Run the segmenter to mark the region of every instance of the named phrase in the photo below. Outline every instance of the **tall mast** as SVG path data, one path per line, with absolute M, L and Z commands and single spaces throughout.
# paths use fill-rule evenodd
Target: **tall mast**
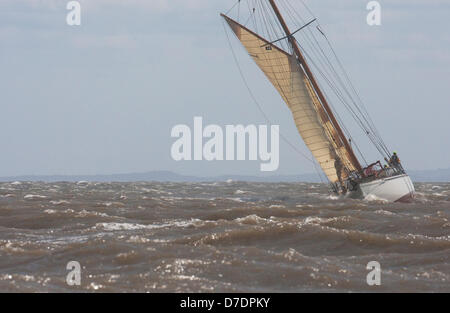
M 296 41 L 291 34 L 289 29 L 274 0 L 269 0 L 269 1 L 288 39 L 291 44 L 298 59 L 302 65 L 306 73 L 322 104 L 324 109 L 329 117 L 339 136 L 344 146 L 349 154 L 351 160 L 356 169 L 362 174 L 362 167 L 352 149 L 348 141 L 335 117 L 327 101 L 316 80 L 303 55 Z

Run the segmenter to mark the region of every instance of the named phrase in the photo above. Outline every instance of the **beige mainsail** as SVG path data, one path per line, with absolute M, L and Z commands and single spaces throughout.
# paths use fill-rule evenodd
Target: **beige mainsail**
M 334 183 L 341 182 L 348 177 L 348 173 L 355 170 L 348 153 L 340 142 L 329 118 L 323 110 L 320 102 L 310 82 L 299 65 L 294 55 L 290 54 L 274 45 L 250 30 L 226 16 L 222 15 L 250 55 L 280 94 L 292 112 L 295 123 L 301 136 L 330 181 Z

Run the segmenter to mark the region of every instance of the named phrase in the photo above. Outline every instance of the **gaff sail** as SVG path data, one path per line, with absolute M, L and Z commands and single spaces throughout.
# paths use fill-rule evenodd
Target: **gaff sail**
M 296 57 L 273 44 L 227 16 L 222 15 L 237 37 L 250 55 L 279 93 L 291 111 L 298 130 L 305 143 L 330 181 L 334 183 L 343 182 L 350 173 L 357 170 L 350 157 L 349 153 L 341 143 L 334 127 L 328 116 L 323 110 L 320 102 L 309 79 L 305 74 Z

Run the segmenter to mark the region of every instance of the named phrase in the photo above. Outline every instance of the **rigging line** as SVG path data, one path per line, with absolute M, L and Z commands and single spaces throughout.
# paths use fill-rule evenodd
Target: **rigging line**
M 341 80 L 340 76 L 337 76 L 342 88 L 343 88 L 353 105 L 359 113 L 361 117 L 364 121 L 366 126 L 366 134 L 368 134 L 368 132 L 372 133 L 375 139 L 382 150 L 385 150 L 385 145 L 375 126 L 372 121 L 368 112 L 362 112 L 361 110 L 361 106 L 357 104 L 355 100 L 348 90 L 345 86 L 345 83 Z M 344 70 L 341 66 L 341 70 L 344 74 L 345 72 L 345 68 Z M 351 81 L 347 83 L 351 86 Z
M 285 81 L 287 81 L 291 80 L 291 76 L 289 75 L 290 71 L 290 67 L 288 69 L 281 73 L 277 73 L 281 76 L 284 76 L 281 78 Z M 279 82 L 277 78 L 277 82 L 279 86 L 279 89 L 283 95 L 287 102 L 288 100 L 289 102 L 289 97 L 287 97 L 284 93 Z M 281 34 L 285 32 L 284 31 L 279 23 L 276 22 L 277 27 L 278 25 L 278 30 Z M 276 17 L 272 9 L 268 9 L 272 14 L 272 19 L 276 21 Z M 293 49 L 291 46 L 289 42 L 285 44 L 288 45 L 288 49 L 285 50 L 287 51 L 291 51 L 291 54 Z M 284 67 L 280 60 L 275 60 L 278 61 L 278 65 L 282 68 Z M 276 72 L 273 67 L 272 65 L 272 72 Z M 277 37 L 279 37 L 278 34 Z
M 334 93 L 338 96 L 339 100 L 343 103 L 363 130 L 367 136 L 370 134 L 369 140 L 370 138 L 375 147 L 380 144 L 379 148 L 382 148 L 382 146 L 377 139 L 376 134 L 372 134 L 367 130 L 369 129 L 371 130 L 369 122 L 366 128 L 366 126 L 356 113 L 347 102 L 344 96 L 341 92 L 337 92 L 339 89 L 337 84 L 332 82 L 333 81 L 328 79 L 327 83 L 332 89 Z M 327 62 L 333 70 L 333 75 L 330 75 L 331 77 L 336 76 L 335 78 L 347 94 L 351 98 L 348 91 L 333 66 L 322 49 L 313 35 L 312 35 L 318 46 L 322 52 L 323 56 L 316 52 L 320 57 L 319 60 L 323 68 L 316 64 L 314 65 L 317 69 L 322 71 L 321 75 L 325 77 L 323 71 L 327 72 L 326 67 L 321 60 L 322 57 L 326 58 Z M 353 142 L 355 142 L 345 126 L 343 125 L 346 133 Z M 310 42 L 314 53 L 315 46 Z M 359 151 L 364 160 L 365 159 L 361 151 Z M 378 149 L 382 155 L 384 154 L 380 151 L 384 149 Z M 311 61 L 311 62 L 314 60 L 308 55 Z M 308 51 L 304 49 L 306 53 Z M 310 40 L 306 37 L 309 42 Z M 340 121 L 342 119 L 339 117 Z M 360 112 L 362 115 L 363 116 L 362 112 Z
M 329 136 L 331 136 L 331 138 L 334 138 L 334 135 L 333 135 L 336 130 L 336 126 L 331 124 L 325 123 L 325 125 L 324 126 L 327 131 Z M 340 155 L 341 155 L 341 159 L 346 159 L 346 156 L 342 155 L 339 149 L 339 147 L 334 148 L 338 150 L 335 151 Z M 359 147 L 356 142 L 352 139 L 351 139 L 356 147 L 357 147 L 358 151 L 361 153 Z M 344 124 L 340 121 L 340 123 L 341 125 L 342 123 L 347 134 L 348 132 L 348 130 L 346 129 Z M 352 167 L 350 163 L 345 166 L 347 167 Z M 341 116 L 337 115 L 339 120 L 342 120 L 340 118 L 340 117 Z M 361 154 L 364 160 L 365 160 L 364 156 Z M 328 118 L 329 121 L 329 119 L 328 114 L 326 114 Z
M 280 85 L 280 81 L 276 78 L 277 82 L 279 91 L 281 93 L 285 100 L 289 107 L 290 105 L 289 103 L 291 99 L 292 101 L 292 97 L 288 97 L 284 92 L 284 88 Z M 284 72 L 277 73 L 281 76 L 281 80 L 287 81 L 292 80 L 290 74 L 289 76 L 290 68 L 286 70 L 282 71 Z M 317 166 L 321 166 L 315 162 L 314 163 L 314 165 L 317 172 L 318 173 L 322 183 L 323 183 L 323 181 L 319 171 L 317 170 Z M 283 64 L 282 64 L 280 59 L 276 59 L 275 62 L 277 62 L 281 69 L 282 67 L 283 69 Z M 272 71 L 274 73 L 275 73 L 274 66 L 276 65 L 271 65 Z M 313 151 L 311 151 L 312 159 L 314 160 L 314 156 Z M 295 87 L 291 86 L 290 88 L 292 89 Z M 309 120 L 309 115 L 306 114 L 306 117 L 307 115 Z M 327 177 L 328 183 L 329 181 Z
M 262 8 L 260 2 L 257 0 L 255 0 L 256 6 L 257 4 L 258 10 L 257 8 L 258 17 L 257 19 L 255 18 L 258 24 L 258 28 L 257 26 L 256 30 L 258 33 L 258 29 L 263 37 L 264 37 L 264 31 L 262 19 Z
M 276 32 L 277 32 L 274 25 L 271 22 L 271 20 L 265 19 L 267 14 L 268 17 L 267 8 L 262 5 L 260 1 L 258 4 L 261 4 L 260 8 L 262 9 L 259 12 L 267 11 L 265 16 L 261 13 L 261 17 L 260 19 L 263 24 L 265 30 L 269 38 L 271 35 L 271 33 L 274 33 L 277 37 Z M 285 72 L 288 72 L 285 69 L 283 73 L 277 73 L 284 77 L 283 78 L 287 80 L 289 78 Z M 272 60 L 276 62 L 278 61 L 278 65 L 282 67 L 283 67 L 283 64 L 278 60 Z M 271 66 L 272 72 L 275 73 L 275 71 L 273 67 L 274 65 Z M 279 89 L 282 90 L 282 89 L 279 85 Z M 286 98 L 287 98 L 285 94 L 284 96 Z
M 243 25 L 247 27 L 248 23 L 251 21 L 254 14 L 254 13 L 255 12 L 251 13 L 250 14 L 246 21 Z
M 264 6 L 264 2 L 260 1 L 259 0 L 260 10 L 260 15 L 261 31 L 263 31 L 263 35 L 262 37 L 270 39 L 274 35 L 271 33 L 275 33 L 276 35 L 276 31 L 272 24 L 271 25 L 267 19 L 267 14 L 266 9 Z
M 308 42 L 311 47 L 312 52 L 317 56 L 323 71 L 331 77 L 336 76 L 335 78 L 339 81 L 337 82 L 342 82 L 339 77 L 339 76 L 334 68 L 334 67 L 327 57 L 325 53 L 318 42 L 316 38 L 312 35 L 313 38 L 316 43 L 316 46 L 314 43 L 309 37 L 306 33 L 304 36 L 306 40 L 306 44 Z M 328 72 L 327 68 L 328 67 L 324 64 L 327 63 L 332 71 L 331 73 Z M 350 133 L 346 134 L 350 137 L 352 137 Z M 311 29 L 307 31 L 312 34 Z M 296 12 L 293 8 L 291 4 L 292 11 L 293 9 L 295 13 Z M 340 86 L 345 88 L 343 84 Z M 303 50 L 307 51 L 307 48 Z M 333 85 L 337 86 L 337 83 Z M 303 23 L 303 19 L 301 19 L 302 21 Z M 316 66 L 319 67 L 319 65 Z
M 323 173 L 320 169 L 320 164 L 316 164 L 319 162 L 314 162 L 314 164 L 313 165 L 315 170 L 318 175 L 321 182 L 323 184 L 325 183 L 323 179 L 322 174 L 324 175 L 326 180 L 327 180 L 328 184 L 332 183 L 329 180 L 325 173 Z M 314 156 L 311 150 L 311 158 L 314 159 Z M 319 167 L 319 168 L 317 167 L 318 165 Z
M 274 35 L 274 37 L 269 38 L 272 40 L 273 40 L 282 36 L 282 29 L 278 22 L 277 21 L 273 11 L 272 10 L 269 6 L 270 5 L 266 4 L 265 9 L 266 13 L 268 18 L 267 19 L 272 30 Z M 280 43 L 283 47 L 285 43 L 283 42 Z
M 305 24 L 304 20 L 302 19 L 300 24 L 298 21 L 297 22 L 291 11 L 295 11 L 291 5 L 286 3 L 283 1 L 279 0 L 280 5 L 284 10 L 291 21 L 294 25 L 299 26 Z M 289 7 L 290 5 L 292 9 L 289 9 Z M 317 18 L 313 18 L 314 20 Z
M 336 89 L 338 85 L 340 85 L 354 105 L 357 107 L 356 103 L 342 80 L 340 76 L 329 59 L 314 35 L 310 29 L 304 34 L 306 41 L 311 47 L 313 53 L 318 57 L 318 61 L 320 62 L 322 67 L 322 71 L 325 71 L 330 76 L 335 78 L 338 84 L 334 84 Z M 296 22 L 291 13 L 292 10 L 297 16 L 301 23 L 298 22 L 299 26 L 304 23 L 303 19 L 294 8 L 290 2 L 286 1 L 287 4 L 290 8 L 290 10 L 285 8 L 285 9 L 289 14 L 295 25 Z M 367 122 L 368 129 L 373 130 L 369 122 L 359 108 L 356 109 L 360 112 L 362 118 Z M 331 74 L 327 72 L 327 66 L 332 70 Z M 363 129 L 367 135 L 367 129 L 365 125 Z M 314 14 L 308 9 L 308 10 L 314 18 Z M 308 34 L 309 33 L 313 40 L 309 38 Z M 327 63 L 329 65 L 326 66 L 323 62 Z M 350 133 L 346 134 L 351 137 Z M 345 99 L 345 97 L 342 98 Z
M 336 109 L 334 107 L 329 99 L 328 94 L 324 93 L 325 98 L 326 98 L 330 105 L 333 111 L 337 118 L 338 122 L 342 127 L 346 135 L 357 149 L 359 153 L 363 160 L 367 163 L 367 162 L 356 141 L 351 135 L 345 124 L 344 124 L 342 119 L 340 115 Z M 317 67 L 317 64 L 312 64 L 316 67 Z M 318 81 L 319 86 L 322 85 Z M 328 82 L 326 82 L 330 85 L 332 83 Z M 334 87 L 329 86 L 332 88 Z M 320 74 L 323 75 L 323 73 Z
M 339 155 L 340 159 L 345 162 L 347 163 L 343 165 L 345 166 L 348 172 L 352 171 L 350 170 L 353 166 L 351 162 L 347 162 L 348 161 L 346 156 L 342 154 L 341 148 L 343 144 L 341 138 L 338 143 L 337 139 L 340 137 L 335 137 L 336 130 L 336 126 L 332 123 L 331 122 L 329 115 L 326 111 L 322 112 L 325 114 L 328 122 L 324 121 L 322 121 L 322 125 L 327 136 L 332 144 L 333 148 L 333 149 L 337 155 Z M 311 79 L 305 73 L 305 76 L 308 80 L 310 84 L 310 88 L 312 88 L 312 92 L 316 93 L 317 92 L 312 86 Z M 302 64 L 298 63 L 301 68 Z M 315 97 L 317 97 L 317 94 L 315 94 Z M 320 104 L 321 105 L 322 105 L 321 101 Z
M 325 38 L 340 67 L 345 76 L 346 80 L 347 80 L 350 87 L 352 89 L 360 103 L 361 106 L 364 110 L 368 118 L 373 129 L 380 138 L 381 139 L 382 139 L 366 107 L 364 104 L 364 102 L 360 96 L 354 85 L 351 80 L 350 77 L 341 62 L 330 41 L 324 32 L 323 35 Z
M 325 34 L 320 28 L 320 24 L 318 21 L 318 29 L 322 34 L 325 38 L 330 49 L 334 55 L 337 62 L 340 67 L 342 72 L 343 72 L 348 84 L 356 96 L 360 103 L 360 105 L 365 112 L 360 112 L 362 117 L 366 118 L 367 125 L 371 131 L 375 134 L 381 147 L 389 154 L 389 150 L 385 144 L 369 113 L 360 96 L 353 84 L 347 72 L 343 66 L 332 45 L 328 38 Z M 314 17 L 315 17 L 314 13 L 310 10 L 308 6 L 301 0 L 302 3 L 309 13 Z M 357 108 L 358 107 L 352 96 L 348 96 Z M 301 18 L 299 14 L 294 10 L 295 13 Z M 312 34 L 313 38 L 317 41 L 314 35 Z M 342 84 L 343 86 L 346 84 Z M 357 109 L 360 110 L 360 108 Z
M 266 32 L 266 27 L 265 29 L 264 22 L 263 9 L 260 1 L 255 2 L 257 3 L 259 9 L 258 12 L 259 16 L 258 14 L 259 20 L 258 18 L 259 24 L 259 28 L 261 32 L 262 37 L 266 37 L 268 35 L 264 32 Z
M 276 28 L 270 17 L 269 10 L 268 12 L 267 6 L 266 8 L 263 1 L 262 3 L 263 9 L 265 13 L 264 17 L 264 21 L 267 29 L 268 35 L 269 40 L 272 40 L 272 38 L 276 38 L 278 37 Z M 273 37 L 270 33 L 270 29 L 272 31 Z
M 270 65 L 271 70 L 275 77 L 276 82 L 278 85 L 278 89 L 281 94 L 285 100 L 285 101 L 289 101 L 289 97 L 284 93 L 284 88 L 282 88 L 280 84 L 280 80 L 276 77 L 279 76 L 282 81 L 287 81 L 291 80 L 291 78 L 289 74 L 290 70 L 289 68 L 287 69 L 284 68 L 284 64 L 278 58 L 270 60 L 267 55 L 262 54 L 265 56 L 267 62 L 272 65 Z M 279 71 L 279 70 L 274 68 L 275 64 L 271 63 L 277 63 L 277 64 L 280 68 L 284 69 L 283 71 Z M 266 27 L 269 28 L 269 25 L 266 24 Z M 271 27 L 274 28 L 273 24 L 271 24 Z M 278 75 L 274 74 L 277 73 Z
M 230 14 L 228 13 L 231 12 L 236 6 L 237 5 L 239 4 L 241 0 L 239 0 L 224 14 L 226 15 Z
M 287 36 L 285 36 L 274 41 L 268 43 L 262 46 L 263 47 L 267 46 L 288 38 L 293 36 L 294 35 L 298 32 L 302 30 L 306 27 L 313 23 L 316 20 L 313 20 L 311 21 L 289 35 Z
M 312 33 L 310 29 L 308 29 L 306 33 L 302 36 L 306 38 L 306 42 L 311 48 L 312 52 L 316 52 L 314 53 L 317 57 L 318 55 L 318 60 L 322 66 L 322 70 L 326 72 L 330 76 L 334 76 L 328 72 L 327 67 L 324 63 L 327 59 L 325 54 L 318 43 L 317 42 L 317 40 L 313 37 L 314 38 L 319 48 L 318 50 L 314 43 L 310 38 L 309 39 L 308 33 Z M 295 19 L 290 12 L 290 10 L 288 10 L 289 13 L 294 23 L 296 22 Z M 332 70 L 334 68 L 330 62 L 328 62 Z M 294 12 L 295 12 L 291 4 L 287 2 L 291 7 Z M 300 18 L 303 24 L 303 20 L 300 16 Z M 318 51 L 322 51 L 322 54 Z
M 255 13 L 255 9 L 253 6 L 253 10 L 251 9 L 250 2 L 251 1 L 247 0 L 246 1 L 250 14 L 245 24 L 243 25 L 246 26 L 249 22 L 249 21 L 254 19 Z
M 276 33 L 275 27 L 274 26 L 271 22 L 273 21 L 269 19 L 269 22 L 266 18 L 266 16 L 263 16 L 262 21 L 265 22 L 266 30 L 266 31 L 269 35 L 269 37 L 271 33 Z M 280 79 L 283 79 L 283 75 L 286 79 L 287 74 L 286 76 L 287 73 L 283 72 L 281 73 L 277 73 L 281 76 Z M 282 62 L 281 61 L 277 59 L 272 61 L 278 62 Z M 280 28 L 280 25 L 278 24 L 275 25 L 279 27 L 277 28 Z M 264 11 L 268 11 L 267 10 L 264 6 Z M 271 65 L 272 67 L 276 65 Z M 275 72 L 273 69 L 271 70 L 274 72 Z M 291 48 L 291 46 L 288 47 Z M 281 88 L 280 88 L 281 90 L 283 89 Z M 279 37 L 278 35 L 277 38 Z M 278 64 L 281 65 L 283 64 Z M 271 10 L 270 12 L 272 12 Z M 287 78 L 289 78 L 288 76 Z
M 307 33 L 309 32 L 316 43 L 322 54 L 315 52 L 319 57 L 319 61 L 326 72 L 327 67 L 322 63 L 321 59 L 324 59 L 329 65 L 332 71 L 334 79 L 338 82 L 330 84 L 330 81 L 327 82 L 338 97 L 341 102 L 347 102 L 341 93 L 337 94 L 336 90 L 340 90 L 337 87 L 339 84 L 353 104 L 360 115 L 358 115 L 352 108 L 351 112 L 353 117 L 361 127 L 369 138 L 382 156 L 386 151 L 386 146 L 374 124 L 366 108 L 362 105 L 365 112 L 362 112 L 360 106 L 359 108 L 354 98 L 350 93 L 346 85 L 334 67 L 327 55 L 323 50 L 321 46 L 318 42 L 315 36 L 310 29 L 304 35 L 313 50 L 318 50 L 308 37 Z M 342 65 L 343 64 L 339 64 L 347 79 L 347 83 L 350 87 L 356 96 L 362 102 L 356 90 L 348 77 L 348 75 Z M 330 48 L 336 56 L 335 57 L 339 63 L 341 63 L 330 42 L 327 42 Z M 358 146 L 356 145 L 359 153 L 364 160 L 364 156 Z M 351 108 L 350 103 L 345 104 L 347 109 Z M 318 22 L 318 30 L 326 37 L 324 33 L 319 29 L 320 24 Z M 294 10 L 295 12 L 303 22 L 303 20 L 299 14 Z M 348 131 L 344 124 L 345 132 L 348 133 Z M 315 15 L 307 8 L 313 17 Z M 350 135 L 349 137 L 354 142 Z M 318 68 L 320 66 L 314 65 Z
M 275 65 L 271 65 L 272 73 L 279 72 L 278 74 L 281 76 L 283 76 L 283 80 L 288 81 L 290 78 L 289 72 L 290 70 L 289 68 L 285 69 L 284 68 L 284 66 L 280 60 L 278 59 L 274 59 L 275 62 L 277 62 L 279 67 L 284 69 L 285 70 L 283 72 L 275 71 L 274 66 Z M 281 87 L 280 83 L 277 78 L 278 87 L 283 94 L 284 98 L 288 99 L 287 95 L 285 95 L 282 88 Z M 269 61 L 268 56 L 266 56 L 266 60 Z M 271 24 L 272 26 L 272 28 L 274 28 L 273 24 Z M 286 49 L 287 52 L 290 49 Z M 272 62 L 268 62 L 269 64 Z M 281 31 L 280 28 L 279 31 Z
M 327 137 L 328 136 L 330 136 L 330 140 L 334 141 L 333 130 L 335 131 L 335 127 L 334 125 L 332 130 L 331 125 L 328 125 L 328 123 L 326 123 L 322 126 L 324 126 L 326 133 L 328 133 Z M 333 148 L 338 155 L 340 155 L 341 160 L 346 160 L 346 159 L 341 153 L 338 147 L 334 148 L 333 146 Z M 350 172 L 349 168 L 352 168 L 352 165 L 349 163 L 344 166 L 346 167 L 348 172 Z M 301 25 L 306 24 L 304 23 L 300 24 L 298 25 Z M 292 16 L 290 16 L 291 18 L 292 20 Z M 289 13 L 288 9 L 287 12 Z M 295 37 L 291 37 L 294 38 L 295 40 Z M 282 5 L 284 4 L 282 3 L 281 3 Z M 289 43 L 291 44 L 290 41 Z M 295 25 L 295 22 L 294 23 Z M 328 118 L 329 120 L 329 117 Z
M 329 81 L 329 79 L 324 74 L 321 70 L 321 69 L 317 67 L 316 63 L 314 61 L 304 49 L 303 50 L 306 56 L 310 61 L 311 63 L 316 69 L 323 78 L 327 83 L 338 98 L 344 105 L 346 105 L 341 98 L 342 96 L 339 91 L 340 90 L 335 90 L 334 86 L 333 88 L 333 83 Z M 354 144 L 357 148 L 365 162 L 367 163 L 356 142 L 353 142 Z M 349 112 L 354 114 L 350 107 Z M 298 43 L 300 47 L 302 46 L 300 45 L 302 44 Z M 336 111 L 334 108 L 333 111 Z
M 345 124 L 344 125 L 343 120 L 340 115 L 329 100 L 329 98 L 325 93 L 325 97 L 330 104 L 331 107 L 333 111 L 337 117 L 338 121 L 343 128 L 346 135 L 349 139 L 351 145 L 355 147 L 359 155 L 367 166 L 368 164 L 368 163 L 357 142 L 351 135 Z
M 303 0 L 300 0 L 303 5 L 310 14 L 314 17 L 315 17 L 314 14 L 306 4 Z
M 245 85 L 252 99 L 257 106 L 259 110 L 262 114 L 265 119 L 266 119 L 267 123 L 272 124 L 270 120 L 263 110 L 252 91 L 251 90 L 246 79 L 240 66 L 233 48 L 227 31 L 224 23 L 222 20 L 222 25 L 223 25 L 226 36 L 235 61 L 242 79 L 243 79 Z M 280 131 L 279 134 L 284 141 L 292 148 L 298 153 L 306 159 L 314 164 L 314 161 L 307 156 L 302 152 L 295 147 Z
M 345 102 L 341 99 L 342 96 L 338 90 L 335 90 L 331 83 L 320 70 L 321 69 L 317 69 L 317 70 L 322 77 L 323 77 L 326 82 L 330 87 L 340 101 L 345 105 Z M 365 162 L 367 163 L 367 162 L 359 147 L 356 143 L 357 142 L 353 142 L 356 147 L 357 147 L 358 151 Z M 374 142 L 372 137 L 369 137 L 369 138 L 378 150 L 380 152 L 379 148 L 378 147 Z M 355 114 L 352 110 L 351 108 L 346 108 L 348 109 L 350 113 Z M 312 64 L 316 67 L 317 67 L 313 61 L 311 61 Z M 333 111 L 337 111 L 334 109 L 333 107 Z
M 269 39 L 273 40 L 282 36 L 283 36 L 284 32 L 284 31 L 277 18 L 275 14 L 275 13 L 271 7 L 270 8 L 268 3 L 267 2 L 267 7 L 265 7 L 266 13 L 269 18 L 270 25 L 271 25 L 274 30 L 274 34 L 275 36 Z M 291 46 L 290 48 L 289 42 L 283 42 L 282 40 L 281 44 L 285 49 L 287 51 L 292 51 Z
M 290 80 L 290 78 L 288 74 L 289 69 L 287 69 L 282 72 L 278 73 L 282 78 L 283 79 L 286 81 Z M 279 86 L 279 90 L 283 95 L 286 100 L 284 101 L 289 101 L 289 96 L 288 98 L 286 94 L 285 96 L 283 89 L 280 84 L 280 83 L 277 78 L 277 83 Z M 322 183 L 323 183 L 322 176 L 320 175 L 320 171 L 318 171 L 316 162 L 312 163 L 314 164 L 315 169 L 319 175 L 319 177 Z M 282 68 L 284 67 L 280 60 L 278 59 L 274 59 L 273 61 L 277 62 L 281 69 Z M 274 66 L 276 65 L 271 65 L 272 71 L 274 73 L 275 73 Z M 313 156 L 312 150 L 311 152 L 312 156 Z M 268 57 L 269 56 L 266 56 L 266 60 Z M 273 62 L 269 62 L 267 63 L 271 63 Z
M 254 4 L 253 0 L 246 0 L 248 9 L 250 13 L 249 15 L 249 19 L 247 22 L 249 26 L 248 27 L 249 29 L 251 24 L 252 25 L 255 32 L 257 31 L 256 16 L 256 7 Z
M 257 20 L 256 10 L 255 0 L 251 0 L 254 2 L 252 4 L 254 12 L 255 13 L 253 18 L 255 25 L 255 32 L 258 33 Z
M 356 149 L 359 155 L 367 166 L 369 164 L 368 163 L 357 142 L 351 135 L 349 131 L 343 122 L 343 120 L 339 114 L 333 106 L 327 95 L 325 93 L 325 96 L 327 100 L 330 104 L 333 111 L 337 117 L 338 121 L 343 128 L 346 135 L 349 139 L 350 142 L 349 142 L 352 147 L 354 146 Z
M 356 114 L 354 110 L 350 107 L 348 105 L 343 98 L 342 94 L 339 90 L 333 83 L 333 82 L 329 80 L 323 72 L 311 58 L 307 52 L 305 50 L 305 53 L 310 61 L 329 86 L 341 102 L 345 105 L 347 109 L 357 121 L 358 122 L 357 118 L 355 116 Z M 360 126 L 364 131 L 364 127 L 362 126 L 360 120 L 359 123 L 358 123 Z M 369 138 L 373 139 L 372 137 Z
M 288 1 L 286 1 L 287 5 L 286 6 L 285 1 L 281 2 L 281 0 L 280 1 L 280 2 L 284 9 L 287 13 L 293 23 L 296 24 L 303 25 L 304 23 L 303 19 L 300 16 L 301 22 L 302 23 L 298 23 L 295 18 L 291 12 L 293 10 L 296 14 L 297 12 L 296 11 Z M 348 130 L 342 122 L 342 120 L 338 114 L 340 125 L 341 123 L 343 127 L 347 137 L 348 137 L 354 142 L 353 138 Z M 308 30 L 303 36 L 310 45 L 312 50 L 316 49 L 314 45 L 307 35 L 308 32 L 312 31 L 308 29 Z M 323 62 L 321 58 L 317 58 L 323 67 L 324 68 L 322 69 L 326 71 L 326 67 Z M 291 8 L 290 10 L 288 6 L 288 4 Z
M 322 48 L 321 48 L 319 44 L 318 46 L 330 68 L 332 72 L 332 74 L 328 73 L 329 76 L 334 78 L 336 81 L 335 83 L 330 77 L 330 82 L 334 83 L 333 84 L 333 88 L 337 90 L 339 90 L 338 86 L 340 86 L 353 103 L 357 109 L 358 109 L 347 89 L 344 83 L 338 74 L 333 65 L 327 57 Z M 354 114 L 354 118 L 359 120 L 361 126 L 362 126 L 365 133 L 368 134 L 371 129 L 369 125 L 369 123 L 366 127 L 362 120 L 361 121 L 355 111 L 352 110 Z M 348 106 L 351 107 L 349 103 L 345 100 L 344 94 L 340 93 L 341 101 L 345 101 Z M 322 68 L 323 66 L 322 71 L 329 72 L 325 69 L 328 67 L 321 62 L 319 57 L 319 63 L 320 61 Z M 362 114 L 363 119 L 368 123 L 368 121 L 365 119 L 363 115 Z M 360 110 L 358 110 L 361 114 Z M 316 66 L 319 67 L 319 65 Z
M 267 122 L 271 124 L 270 120 L 267 116 L 262 109 L 262 108 L 256 99 L 250 88 L 240 67 L 230 41 L 229 40 L 229 44 L 231 49 L 237 65 L 242 78 L 253 100 L 257 106 L 260 111 L 263 115 Z M 279 133 L 283 140 L 284 141 L 296 152 L 302 156 L 306 159 L 313 163 L 315 170 L 317 171 L 316 164 L 316 163 L 295 147 L 280 131 Z M 320 172 L 318 172 L 317 173 L 322 183 L 323 181 L 321 175 L 320 177 Z M 227 34 L 227 38 L 229 39 L 228 32 Z
M 240 22 L 240 9 L 241 5 L 240 7 L 241 1 L 242 0 L 238 0 L 238 10 L 237 21 Z
M 347 128 L 343 122 L 340 116 L 337 112 L 338 111 L 334 110 L 338 118 L 338 121 L 342 126 L 346 135 L 351 141 L 355 142 Z M 294 24 L 298 23 L 297 22 L 296 19 L 286 5 L 285 9 Z M 308 30 L 306 34 L 304 34 L 303 38 L 304 36 L 311 46 L 311 49 L 316 49 L 309 38 L 307 34 L 307 33 L 312 31 Z M 322 58 L 318 58 L 319 61 L 323 67 L 323 70 L 326 70 L 326 67 L 321 59 Z M 296 12 L 293 8 L 291 4 L 287 2 L 294 12 Z M 284 2 L 282 2 L 282 5 L 284 5 Z M 303 24 L 303 20 L 302 18 L 302 23 L 300 24 Z
M 247 5 L 248 3 L 249 10 L 252 10 L 251 19 L 253 23 L 254 28 L 257 32 L 256 27 L 257 27 L 256 24 L 256 7 L 253 2 L 253 0 L 247 0 Z
M 287 81 L 291 80 L 291 77 L 287 74 L 289 74 L 290 69 L 285 70 L 281 72 L 277 71 L 275 71 L 273 67 L 276 65 L 271 65 L 272 71 L 273 73 L 277 72 L 281 79 Z M 287 97 L 284 93 L 283 89 L 280 84 L 279 80 L 276 78 L 278 86 L 279 91 L 283 96 L 286 100 L 284 101 L 289 101 L 289 97 Z M 277 59 L 275 59 L 271 61 L 277 62 L 280 67 L 280 68 L 284 68 L 283 63 L 282 65 L 281 60 Z M 283 32 L 280 25 L 276 24 L 279 28 L 279 32 Z M 273 27 L 274 29 L 273 23 L 269 23 L 273 30 Z M 266 27 L 269 28 L 269 25 L 266 24 Z M 268 11 L 272 12 L 270 9 Z M 289 44 L 290 49 L 291 48 L 292 51 L 292 49 Z M 316 167 L 316 163 L 314 163 L 315 165 Z M 320 173 L 319 171 L 319 175 L 320 177 Z M 271 17 L 274 18 L 274 16 Z M 278 34 L 277 37 L 279 37 Z M 273 20 L 268 20 L 271 21 Z M 268 57 L 267 55 L 266 58 Z
M 269 59 L 268 55 L 263 54 L 268 64 L 273 64 L 270 66 L 272 73 L 276 72 L 274 68 L 275 64 L 271 63 L 277 63 L 279 67 L 285 70 L 278 72 L 278 75 L 282 76 L 281 79 L 286 81 L 290 79 L 289 75 L 288 74 L 289 69 L 285 69 L 284 66 L 278 58 L 273 59 Z M 277 83 L 279 92 L 281 93 L 284 99 L 287 99 L 284 101 L 289 101 L 289 97 L 285 94 L 283 89 L 280 84 L 280 82 L 277 78 L 276 79 L 277 75 L 274 75 Z M 314 166 L 317 172 L 316 162 L 313 162 Z M 321 175 L 320 177 L 320 172 L 318 171 L 319 178 L 320 178 L 323 183 Z M 269 27 L 266 23 L 266 27 L 268 28 Z

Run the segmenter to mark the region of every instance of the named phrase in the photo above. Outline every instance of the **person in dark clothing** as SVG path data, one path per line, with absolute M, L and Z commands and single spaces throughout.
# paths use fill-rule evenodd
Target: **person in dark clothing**
M 395 167 L 399 165 L 401 164 L 399 163 L 401 163 L 399 158 L 397 154 L 397 152 L 394 152 L 391 158 L 389 163 L 393 166 Z

